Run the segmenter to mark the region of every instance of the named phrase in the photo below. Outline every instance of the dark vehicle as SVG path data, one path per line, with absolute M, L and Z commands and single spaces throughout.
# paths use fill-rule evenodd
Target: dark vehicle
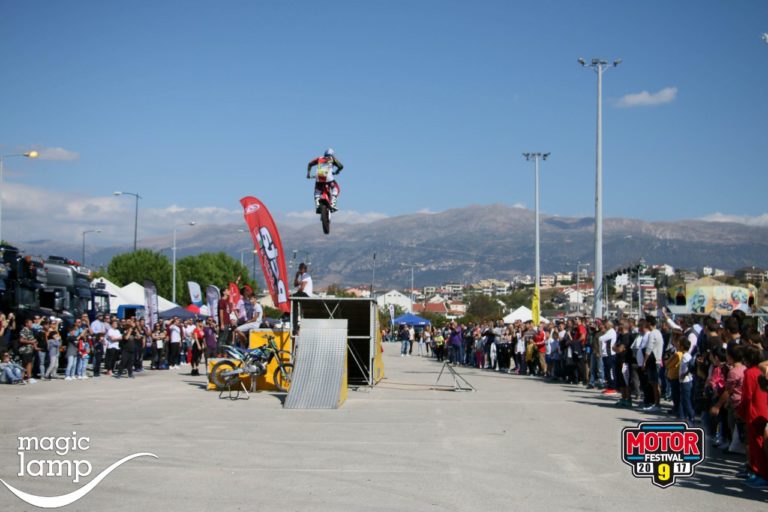
M 48 280 L 45 264 L 41 258 L 28 255 L 22 256 L 18 248 L 4 244 L 0 249 L 0 259 L 4 268 L 0 276 L 1 281 L 0 288 L 0 306 L 7 312 L 13 312 L 17 319 L 17 327 L 22 326 L 25 320 L 36 315 L 49 316 L 53 313 L 56 303 L 55 298 L 50 301 L 46 291 Z
M 66 324 L 70 317 L 79 317 L 87 313 L 90 320 L 94 320 L 97 313 L 109 314 L 109 295 L 102 283 L 92 286 L 91 279 L 91 271 L 73 260 L 57 256 L 49 256 L 45 263 L 48 279 L 45 294 L 45 306 L 50 307 L 57 313 L 61 314 Z

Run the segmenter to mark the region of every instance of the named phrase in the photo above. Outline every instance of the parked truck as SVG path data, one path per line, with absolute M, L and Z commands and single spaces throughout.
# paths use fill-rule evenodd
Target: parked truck
M 45 265 L 41 258 L 29 255 L 22 255 L 16 246 L 2 245 L 0 249 L 0 261 L 2 261 L 3 270 L 0 274 L 0 308 L 6 312 L 13 312 L 17 319 L 17 327 L 23 325 L 25 320 L 36 315 L 49 316 L 54 313 L 54 303 L 50 307 L 42 303 L 47 301 L 46 290 L 48 280 Z
M 110 308 L 110 296 L 103 284 L 91 282 L 91 273 L 77 262 L 63 257 L 51 256 L 44 262 L 40 257 L 22 254 L 15 246 L 0 246 L 1 259 L 3 264 L 0 273 L 0 307 L 7 312 L 13 312 L 17 318 L 17 328 L 22 325 L 25 319 L 36 315 L 45 316 L 55 315 L 63 319 L 65 326 L 69 324 L 86 312 L 92 321 L 99 312 L 109 314 Z

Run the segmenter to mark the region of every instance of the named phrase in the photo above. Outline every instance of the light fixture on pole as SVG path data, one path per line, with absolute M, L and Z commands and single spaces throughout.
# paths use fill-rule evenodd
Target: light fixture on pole
M 535 286 L 537 290 L 541 286 L 540 275 L 540 232 L 539 219 L 540 197 L 540 160 L 545 160 L 549 157 L 551 153 L 544 153 L 537 152 L 533 153 L 522 153 L 527 161 L 534 160 L 535 166 Z M 539 302 L 538 307 L 540 312 L 540 297 L 536 293 L 536 297 Z
M 37 158 L 40 154 L 35 150 L 24 153 L 14 154 L 0 155 L 0 242 L 2 242 L 2 200 L 3 180 L 3 174 L 4 160 L 7 158 L 16 157 Z
M 120 191 L 115 191 L 113 194 L 116 196 L 126 195 L 130 195 L 135 197 L 135 211 L 134 234 L 134 238 L 133 251 L 135 252 L 137 249 L 137 237 L 138 215 L 138 209 L 139 199 L 142 197 L 137 193 L 128 192 Z
M 86 234 L 91 233 L 95 233 L 100 234 L 102 231 L 99 229 L 96 229 L 92 230 L 84 230 L 82 233 L 82 265 L 85 266 L 85 242 Z
M 596 178 L 595 211 L 595 265 L 593 318 L 601 318 L 603 314 L 603 291 L 602 232 L 603 228 L 602 209 L 602 75 L 608 67 L 616 67 L 621 63 L 621 59 L 615 59 L 611 65 L 605 60 L 598 58 L 593 58 L 589 64 L 582 57 L 577 60 L 582 66 L 592 68 L 596 73 L 598 78 L 597 83 L 597 119 L 596 152 Z
M 176 235 L 177 229 L 180 225 L 175 225 L 173 231 L 172 261 L 172 302 L 176 304 L 176 254 L 177 250 L 176 239 Z M 195 221 L 191 221 L 185 224 L 191 226 L 197 225 Z

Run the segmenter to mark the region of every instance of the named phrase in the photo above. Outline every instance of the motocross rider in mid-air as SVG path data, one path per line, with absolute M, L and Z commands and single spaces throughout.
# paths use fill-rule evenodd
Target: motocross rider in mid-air
M 307 179 L 310 179 L 310 173 L 313 166 L 317 166 L 316 181 L 314 192 L 315 204 L 318 210 L 320 205 L 319 201 L 323 191 L 323 187 L 327 184 L 331 195 L 331 203 L 330 208 L 332 212 L 337 210 L 336 204 L 340 189 L 338 184 L 335 180 L 335 176 L 344 168 L 340 161 L 336 158 L 334 150 L 329 148 L 325 151 L 324 156 L 316 158 L 308 163 L 307 172 Z

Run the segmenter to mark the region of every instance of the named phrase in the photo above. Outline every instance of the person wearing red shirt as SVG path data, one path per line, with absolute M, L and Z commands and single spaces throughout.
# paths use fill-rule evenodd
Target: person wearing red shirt
M 548 337 L 548 333 L 540 326 L 539 326 L 533 340 L 534 343 L 538 352 L 538 357 L 540 369 L 539 376 L 545 377 L 547 375 L 546 348 Z
M 745 483 L 752 487 L 764 488 L 768 487 L 768 455 L 765 451 L 765 430 L 768 423 L 768 393 L 759 386 L 759 378 L 763 372 L 758 365 L 762 359 L 762 352 L 756 345 L 745 345 L 743 351 L 744 364 L 749 368 L 745 371 L 742 387 L 742 399 L 738 409 L 739 416 L 745 421 L 746 431 L 748 463 L 750 473 Z

